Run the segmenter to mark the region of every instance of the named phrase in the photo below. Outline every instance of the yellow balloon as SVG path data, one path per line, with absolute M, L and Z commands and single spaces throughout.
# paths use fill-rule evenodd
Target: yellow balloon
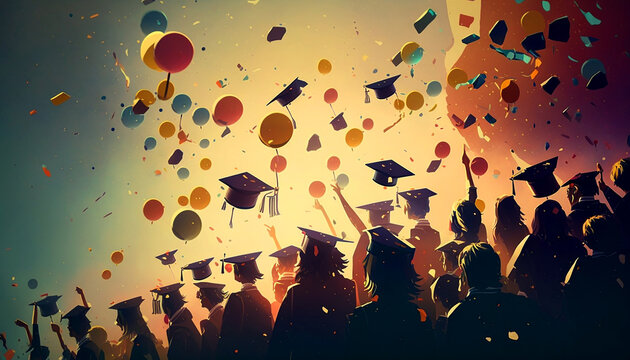
M 326 74 L 330 73 L 332 69 L 332 65 L 330 61 L 326 59 L 321 59 L 318 64 L 318 71 L 322 74 Z
M 189 201 L 187 197 L 183 195 L 178 197 L 178 204 L 181 206 L 185 206 L 187 205 Z
M 543 32 L 545 28 L 545 20 L 543 15 L 539 12 L 535 10 L 530 10 L 523 14 L 521 18 L 521 25 L 525 31 L 526 35 L 530 35 L 536 33 Z
M 447 82 L 450 86 L 454 88 L 459 84 L 469 81 L 467 73 L 463 70 L 458 68 L 454 68 L 449 71 L 449 72 L 447 76 Z
M 174 92 L 174 87 L 173 83 L 169 81 L 168 92 L 167 90 L 166 96 L 164 96 L 164 92 L 166 87 L 167 80 L 162 80 L 159 84 L 156 91 L 160 100 L 167 100 L 171 98 L 173 96 Z
M 285 145 L 291 139 L 293 132 L 293 128 L 292 121 L 285 115 L 281 113 L 271 113 L 264 118 L 258 128 L 259 138 L 266 146 L 273 148 L 279 148 Z
M 424 103 L 424 99 L 422 94 L 417 91 L 413 91 L 409 93 L 408 93 L 406 97 L 406 103 L 407 107 L 411 110 L 416 110 L 420 109 L 423 105 Z
M 142 89 L 137 92 L 135 96 L 135 99 L 140 99 L 145 105 L 149 106 L 155 103 L 156 99 L 153 93 L 148 90 L 144 89 Z
M 404 109 L 405 103 L 405 102 L 399 99 L 397 99 L 394 101 L 394 105 L 395 109 L 400 110 Z
M 415 42 L 406 42 L 401 49 L 401 57 L 404 62 L 411 65 L 413 65 L 418 62 L 417 61 L 413 61 L 412 56 L 413 53 L 419 48 L 419 44 Z
M 158 71 L 162 71 L 155 61 L 154 54 L 155 46 L 158 41 L 164 36 L 164 32 L 156 31 L 147 35 L 144 39 L 141 44 L 141 48 L 140 53 L 142 61 L 150 68 Z
M 483 213 L 483 212 L 485 209 L 485 205 L 484 201 L 480 199 L 476 199 L 475 204 L 479 211 Z
M 197 210 L 201 210 L 207 207 L 210 202 L 211 198 L 209 192 L 205 188 L 201 187 L 196 187 L 198 188 L 193 189 L 190 196 L 190 204 L 192 208 Z
M 353 148 L 356 147 L 361 144 L 361 143 L 363 139 L 363 133 L 360 129 L 356 128 L 351 128 L 347 133 L 345 138 L 347 145 Z
M 204 158 L 200 161 L 200 165 L 201 169 L 205 170 L 209 170 L 210 169 L 212 164 L 210 159 L 206 158 Z
M 176 130 L 175 125 L 170 122 L 166 121 L 162 123 L 161 123 L 159 127 L 159 133 L 162 137 L 167 138 L 168 138 L 174 135 Z

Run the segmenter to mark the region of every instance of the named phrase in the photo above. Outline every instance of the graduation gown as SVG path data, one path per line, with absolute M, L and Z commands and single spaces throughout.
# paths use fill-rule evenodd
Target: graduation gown
M 603 192 L 613 212 L 613 216 L 617 219 L 621 227 L 623 239 L 621 246 L 623 247 L 620 249 L 627 253 L 630 249 L 630 192 L 621 198 L 615 191 L 610 188 L 605 188 Z
M 422 321 L 418 307 L 411 303 L 393 304 L 386 306 L 377 302 L 371 302 L 355 309 L 353 313 L 348 316 L 347 328 L 348 344 L 346 355 L 346 359 L 433 359 L 435 355 L 435 341 L 432 329 L 429 321 Z
M 268 359 L 289 359 L 293 360 L 308 359 L 340 359 L 344 357 L 346 325 L 346 316 L 354 311 L 356 304 L 356 293 L 354 281 L 339 276 L 331 278 L 324 283 L 313 280 L 296 284 L 290 287 L 282 303 L 277 317 L 270 344 Z
M 92 341 L 87 337 L 80 341 L 75 360 L 104 360 L 105 356 L 104 352 Z
M 134 338 L 130 356 L 129 360 L 160 360 L 156 347 L 150 335 L 146 334 L 139 334 Z
M 581 200 L 574 204 L 571 208 L 572 211 L 567 215 L 567 220 L 569 224 L 571 235 L 580 240 L 583 240 L 583 232 L 582 227 L 585 221 L 591 217 L 598 215 L 612 215 L 610 211 L 606 205 L 594 199 L 592 200 L 587 200 L 583 201 Z
M 443 272 L 440 252 L 435 250 L 441 243 L 439 232 L 431 227 L 428 221 L 423 219 L 410 231 L 410 237 L 407 241 L 412 244 L 416 248 L 412 262 L 417 273 L 420 275 L 421 279 L 418 283 L 422 290 L 418 304 L 426 313 L 429 318 L 435 319 L 435 305 L 430 297 L 429 289 L 435 278 L 429 274 L 429 269 L 435 269 L 436 275 Z
M 217 348 L 222 322 L 224 310 L 223 306 L 219 304 L 212 308 L 207 319 L 201 321 L 200 325 L 202 337 L 201 355 L 200 359 L 206 360 L 217 359 Z
M 45 360 L 49 358 L 50 351 L 49 351 L 48 347 L 41 345 L 41 341 L 39 332 L 39 328 L 38 324 L 33 324 L 32 327 L 33 332 L 32 335 L 32 341 L 30 346 L 27 352 L 29 352 L 29 360 Z
M 225 308 L 218 346 L 218 354 L 220 359 L 263 359 L 267 351 L 268 343 L 272 330 L 272 320 L 270 303 L 258 290 L 253 284 L 246 284 L 245 289 L 231 294 L 228 299 Z
M 181 313 L 177 314 L 171 320 L 169 328 L 167 330 L 167 337 L 169 345 L 167 356 L 168 356 L 168 360 L 191 360 L 199 359 L 201 344 L 201 336 L 192 320 L 192 313 L 186 308 L 182 308 Z

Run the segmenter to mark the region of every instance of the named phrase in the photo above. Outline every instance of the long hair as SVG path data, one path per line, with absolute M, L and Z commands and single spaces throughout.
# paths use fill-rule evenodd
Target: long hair
M 255 281 L 263 278 L 263 274 L 259 271 L 256 261 L 250 262 L 245 265 L 238 265 L 234 266 L 234 271 L 235 275 L 242 277 L 244 283 L 255 283 Z
M 613 165 L 610 176 L 614 184 L 626 192 L 630 192 L 630 157 L 621 159 Z
M 186 303 L 184 296 L 178 291 L 175 291 L 162 297 L 162 307 L 164 311 L 169 310 L 171 317 L 173 313 L 174 313 Z
M 127 340 L 131 341 L 136 335 L 144 335 L 149 337 L 154 344 L 158 341 L 147 325 L 146 321 L 143 317 L 139 307 L 134 307 L 127 309 L 119 309 L 116 321 L 121 328 L 123 333 L 120 340 Z
M 460 200 L 453 205 L 451 216 L 451 229 L 455 234 L 455 239 L 460 239 L 466 236 L 478 236 L 481 223 L 481 213 L 478 209 L 475 204 L 467 200 Z
M 302 283 L 311 280 L 323 281 L 342 274 L 344 270 L 347 266 L 348 260 L 344 259 L 344 254 L 340 252 L 337 248 L 327 245 L 319 246 L 315 245 L 308 247 L 306 252 L 300 251 L 298 267 L 296 274 L 296 283 Z
M 298 258 L 298 254 L 296 253 L 295 255 L 287 256 L 278 258 L 279 272 L 283 273 L 281 272 L 293 271 Z
M 227 291 L 226 293 L 223 289 L 213 288 L 200 288 L 199 291 L 202 296 L 208 299 L 209 302 L 213 304 L 218 304 L 224 301 L 224 300 L 227 296 Z
M 363 261 L 363 266 L 365 273 L 365 290 L 369 292 L 372 297 L 378 296 L 379 302 L 393 300 L 400 300 L 411 301 L 417 299 L 421 291 L 418 283 L 422 278 L 417 274 L 411 261 L 402 261 L 399 259 L 387 259 L 368 252 Z
M 545 239 L 550 239 L 560 237 L 566 237 L 569 233 L 569 228 L 566 215 L 560 204 L 554 200 L 547 200 L 535 209 L 534 218 L 532 222 L 532 234 Z

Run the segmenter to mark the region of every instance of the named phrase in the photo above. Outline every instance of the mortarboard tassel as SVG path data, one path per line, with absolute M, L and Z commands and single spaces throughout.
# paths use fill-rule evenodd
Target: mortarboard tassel
M 512 196 L 515 196 L 516 195 L 515 192 L 514 178 L 513 180 L 514 174 L 514 170 L 512 170 L 512 175 L 511 179 L 512 187 Z
M 224 252 L 224 256 L 222 260 L 221 258 L 222 265 L 221 266 L 221 273 L 224 274 L 225 272 L 225 258 L 226 254 Z
M 224 202 L 221 208 L 223 211 L 227 209 L 226 208 L 227 203 L 224 199 Z
M 266 201 L 267 194 L 263 195 L 260 208 L 259 207 L 259 212 L 262 213 L 264 213 L 265 199 Z
M 365 98 L 364 103 L 370 103 L 370 101 L 369 92 L 367 88 L 364 88 L 365 92 Z
M 154 293 L 154 295 L 152 301 L 152 314 L 161 314 L 161 304 L 159 298 L 160 295 Z
M 233 221 L 234 207 L 232 207 L 232 210 L 230 218 L 229 227 L 232 228 L 233 228 Z
M 288 106 L 288 104 L 286 107 L 289 114 L 293 122 L 293 126 L 295 130 L 296 128 L 296 122 L 293 117 Z
M 182 268 L 184 267 L 180 268 L 180 281 L 184 282 L 183 273 L 184 268 Z
M 279 215 L 278 202 L 279 191 L 278 190 L 274 190 L 274 194 L 270 197 L 269 206 L 270 217 L 273 217 Z
M 399 190 L 397 185 L 396 190 L 396 207 L 400 208 L 401 207 L 399 203 Z

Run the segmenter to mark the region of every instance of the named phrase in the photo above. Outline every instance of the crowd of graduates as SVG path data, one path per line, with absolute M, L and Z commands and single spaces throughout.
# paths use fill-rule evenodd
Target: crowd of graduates
M 453 205 L 449 224 L 455 238 L 444 242 L 426 219 L 433 190 L 419 189 L 397 193 L 405 200 L 404 211 L 416 224 L 408 234 L 401 234 L 402 226 L 390 223 L 391 200 L 362 206 L 369 214 L 369 226 L 362 221 L 336 184 L 331 185 L 344 210 L 359 234 L 352 260 L 353 273 L 347 278 L 344 272 L 349 262 L 335 243 L 351 241 L 308 228 L 299 228 L 303 235 L 301 247 L 289 246 L 269 255 L 278 259 L 272 271 L 275 300 L 270 303 L 254 285 L 263 276 L 256 263 L 259 252 L 221 259 L 233 267 L 234 279 L 242 285 L 241 290 L 227 295 L 222 284 L 197 281 L 197 297 L 209 315 L 197 326 L 177 283 L 152 289 L 153 313 L 164 312 L 168 317 L 167 344 L 162 344 L 150 331 L 139 307 L 143 300 L 141 296 L 111 305 L 123 334 L 118 344 L 109 343 L 102 327 L 91 327 L 86 300 L 62 316 L 68 320 L 68 335 L 77 341 L 77 352 L 72 352 L 56 330 L 64 348 L 63 359 L 379 359 L 488 358 L 629 358 L 626 339 L 630 325 L 627 254 L 630 247 L 630 158 L 620 159 L 613 167 L 609 178 L 624 195 L 620 195 L 606 184 L 601 170 L 579 173 L 563 185 L 567 188 L 568 205 L 552 200 L 543 200 L 535 210 L 530 228 L 525 224 L 522 211 L 513 195 L 502 196 L 495 204 L 496 222 L 490 235 L 482 222 L 482 214 L 474 204 L 478 194 L 470 172 L 470 162 L 465 153 L 462 158 L 468 181 L 468 195 Z M 561 189 L 553 174 L 557 158 L 526 168 L 512 179 L 527 181 L 536 197 L 543 199 Z M 42 317 L 58 312 L 54 296 L 33 304 L 32 335 L 26 322 L 15 321 L 28 331 L 31 359 L 47 359 L 50 352 L 40 343 L 37 321 L 39 307 Z M 186 266 L 196 281 L 210 277 L 210 258 Z M 174 262 L 173 252 L 157 256 L 165 265 Z M 385 171 L 387 182 L 395 184 L 396 174 Z M 400 166 L 392 162 L 386 167 L 394 173 Z M 602 191 L 608 204 L 594 198 Z M 271 227 L 268 234 L 275 238 L 275 230 Z

